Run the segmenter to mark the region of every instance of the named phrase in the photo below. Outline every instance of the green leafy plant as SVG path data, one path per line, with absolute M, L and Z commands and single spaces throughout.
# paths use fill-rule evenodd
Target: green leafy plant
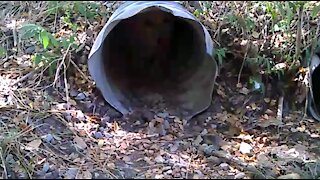
M 71 52 L 78 48 L 77 33 L 80 27 L 80 25 L 76 23 L 77 17 L 83 17 L 87 20 L 93 20 L 103 14 L 103 11 L 101 11 L 101 7 L 98 3 L 94 2 L 83 2 L 50 1 L 48 4 L 48 9 L 44 12 L 48 17 L 53 15 L 57 17 L 61 17 L 59 21 L 68 27 L 67 30 L 71 30 L 70 35 L 58 37 L 46 29 L 41 26 L 37 24 L 26 24 L 22 26 L 19 30 L 19 34 L 22 39 L 31 39 L 36 40 L 37 44 L 41 46 L 40 51 L 33 54 L 32 56 L 32 60 L 35 66 L 48 66 L 49 75 L 52 76 L 57 68 L 57 61 L 61 59 L 64 55 L 67 50 Z M 1 48 L 0 53 L 1 55 Z
M 46 11 L 48 15 L 51 15 L 57 13 L 57 12 L 61 14 L 61 16 L 65 17 L 72 18 L 75 16 L 79 16 L 84 17 L 88 19 L 93 20 L 99 16 L 103 15 L 103 13 L 101 10 L 101 6 L 94 2 L 78 1 L 71 2 L 59 1 L 52 1 L 48 2 L 48 10 Z
M 6 49 L 2 47 L 0 47 L 0 57 L 4 57 L 6 54 Z
M 223 64 L 223 61 L 226 56 L 227 49 L 225 48 L 220 48 L 216 49 L 215 55 L 217 60 L 218 60 L 218 64 L 221 65 Z
M 258 67 L 262 69 L 266 69 L 266 73 L 269 74 L 271 73 L 271 66 L 273 63 L 272 59 L 263 55 L 262 56 L 258 55 L 257 57 L 251 58 L 247 58 L 246 61 L 247 65 L 251 66 L 252 67 Z
M 255 76 L 250 76 L 249 79 L 249 86 L 253 92 L 257 92 L 263 94 L 265 93 L 265 86 L 263 82 L 262 83 L 261 75 L 253 75 Z
M 314 18 L 318 17 L 318 16 L 320 9 L 320 5 L 316 6 L 314 6 L 311 13 L 311 17 Z
M 35 53 L 32 57 L 32 60 L 35 65 L 40 65 L 44 64 L 49 66 L 49 72 L 50 76 L 52 76 L 56 68 L 56 63 L 55 63 L 58 59 L 62 57 L 62 52 L 66 50 L 69 46 L 74 49 L 78 48 L 78 46 L 75 42 L 75 35 L 72 35 L 68 38 L 63 38 L 57 39 L 50 33 L 40 26 L 35 24 L 27 24 L 23 26 L 22 26 L 20 30 L 20 34 L 23 39 L 29 38 L 33 38 L 37 40 L 37 42 L 41 44 L 43 48 L 43 50 L 44 51 Z
M 197 17 L 198 18 L 199 18 L 201 14 L 201 10 L 197 9 L 193 12 L 193 15 Z
M 58 43 L 57 41 L 52 34 L 48 32 L 42 27 L 38 25 L 34 24 L 27 24 L 23 26 L 22 26 L 20 30 L 20 34 L 23 39 L 31 38 L 35 38 L 42 44 L 44 49 L 58 47 Z
M 229 24 L 233 27 L 235 27 L 236 31 L 240 31 L 238 24 L 238 20 L 236 15 L 227 15 L 225 18 L 228 23 L 231 23 Z
M 228 15 L 226 16 L 226 20 L 232 27 L 236 29 L 237 30 L 235 31 L 240 33 L 242 29 L 243 30 L 245 34 L 246 33 L 250 32 L 254 29 L 255 25 L 255 24 L 251 17 L 245 17 L 237 15 L 235 15 L 231 14 L 233 15 Z
M 208 14 L 208 13 L 212 6 L 212 2 L 208 1 L 199 1 L 200 4 L 202 4 L 201 8 L 202 6 L 202 11 L 201 11 L 204 15 Z

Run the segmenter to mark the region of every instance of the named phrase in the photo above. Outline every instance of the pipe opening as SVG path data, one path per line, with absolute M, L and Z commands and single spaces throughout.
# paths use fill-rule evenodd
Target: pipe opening
M 192 24 L 191 20 L 173 16 L 172 14 L 157 7 L 151 7 L 133 16 L 119 22 L 111 31 L 104 42 L 102 54 L 104 61 L 106 75 L 110 82 L 116 86 L 125 97 L 134 100 L 150 94 L 159 94 L 165 97 L 170 97 L 169 94 L 175 95 L 175 92 L 185 91 L 184 83 L 191 78 L 205 59 L 206 49 L 203 30 L 199 24 Z

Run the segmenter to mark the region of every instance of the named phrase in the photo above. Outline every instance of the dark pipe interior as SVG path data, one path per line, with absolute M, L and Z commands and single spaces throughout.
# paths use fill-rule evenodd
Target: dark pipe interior
M 312 90 L 315 103 L 316 107 L 319 113 L 320 111 L 320 66 L 316 67 L 316 68 L 312 74 Z
M 205 50 L 205 45 L 199 37 L 199 33 L 185 20 L 175 17 L 171 14 L 154 7 L 151 11 L 143 12 L 125 20 L 120 21 L 112 30 L 104 42 L 103 49 L 103 55 L 105 59 L 105 64 L 106 74 L 110 82 L 114 84 L 127 94 L 129 93 L 133 94 L 141 88 L 147 91 L 162 93 L 166 91 L 173 91 L 179 89 L 179 84 L 189 78 L 197 69 L 196 67 L 200 64 Z M 153 37 L 149 33 L 148 29 L 142 29 L 147 28 L 154 29 L 158 35 Z M 171 38 L 165 39 L 160 33 L 170 33 L 170 35 L 164 35 Z M 152 40 L 158 44 L 149 45 L 150 38 L 156 38 Z M 145 19 L 142 25 L 139 21 L 140 16 Z M 153 53 L 148 52 L 152 47 L 156 47 Z M 165 18 L 158 18 L 160 12 Z M 145 27 L 139 29 L 139 25 Z M 199 57 L 196 59 L 193 57 Z

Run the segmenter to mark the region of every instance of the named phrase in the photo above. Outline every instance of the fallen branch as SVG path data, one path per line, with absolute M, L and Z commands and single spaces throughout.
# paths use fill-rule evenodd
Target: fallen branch
M 53 86 L 55 86 L 59 76 L 62 65 L 63 65 L 67 55 L 68 55 L 69 51 L 70 47 L 71 49 L 71 45 L 70 43 L 65 53 L 64 52 L 64 57 L 63 55 L 62 61 L 59 65 L 56 71 L 55 78 L 54 79 Z
M 70 60 L 71 64 L 74 65 L 74 66 L 77 70 L 83 77 L 87 82 L 90 82 L 89 78 L 85 75 L 77 65 L 71 58 Z
M 20 82 L 21 82 L 29 78 L 36 73 L 42 68 L 39 67 L 30 72 L 25 75 L 19 79 L 15 81 L 12 85 L 13 86 Z
M 70 99 L 69 95 L 69 91 L 67 79 L 66 75 L 67 77 L 67 73 L 66 70 L 67 72 L 67 67 L 65 62 L 63 59 L 62 63 L 63 61 L 64 73 L 63 75 L 65 87 L 64 89 L 65 89 L 66 98 L 67 106 L 67 110 L 69 110 L 71 105 L 70 106 L 69 97 Z
M 240 83 L 240 79 L 241 75 L 244 65 L 244 64 L 246 60 L 250 45 L 250 40 L 247 45 L 246 51 L 244 56 L 242 64 L 238 75 L 238 79 L 237 83 Z
M 280 97 L 278 103 L 277 118 L 278 121 L 282 121 L 283 107 L 284 96 L 280 95 L 282 96 Z
M 3 178 L 7 179 L 8 178 L 8 174 L 6 164 L 6 162 L 2 152 L 2 148 L 0 146 L 0 156 L 3 168 Z

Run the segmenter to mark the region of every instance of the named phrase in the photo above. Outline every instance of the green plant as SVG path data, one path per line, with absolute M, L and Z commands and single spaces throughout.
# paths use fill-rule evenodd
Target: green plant
M 0 58 L 4 57 L 6 54 L 6 49 L 2 47 L 0 47 Z
M 63 51 L 67 50 L 69 46 L 74 49 L 78 48 L 78 46 L 75 42 L 75 36 L 73 35 L 68 38 L 63 38 L 57 39 L 50 33 L 47 30 L 40 26 L 35 24 L 27 24 L 23 26 L 20 29 L 19 33 L 22 39 L 33 39 L 37 40 L 38 43 L 42 45 L 43 49 L 43 51 L 42 52 L 38 52 L 33 55 L 32 58 L 34 65 L 44 65 L 49 67 L 49 73 L 51 77 L 56 68 L 56 63 L 54 63 L 62 57 L 62 55 Z
M 60 19 L 63 25 L 66 25 L 68 33 L 65 35 L 57 35 L 49 31 L 45 28 L 40 25 L 36 24 L 26 24 L 22 26 L 19 30 L 19 34 L 22 39 L 34 40 L 38 43 L 35 45 L 39 45 L 42 47 L 40 51 L 37 52 L 32 55 L 32 60 L 35 66 L 43 66 L 48 67 L 49 75 L 52 76 L 56 70 L 57 66 L 57 62 L 62 59 L 67 52 L 71 52 L 79 48 L 79 42 L 77 36 L 79 29 L 84 28 L 77 24 L 76 19 L 79 17 L 83 17 L 87 20 L 93 20 L 103 14 L 103 11 L 101 11 L 101 6 L 95 2 L 76 2 L 54 1 L 49 1 L 48 4 L 48 8 L 45 12 L 47 15 L 47 17 L 53 15 L 61 17 Z
M 302 167 L 296 163 L 294 163 L 294 166 L 293 171 L 301 175 L 302 179 L 319 179 L 320 177 L 320 163 L 316 161 L 317 162 L 307 162 L 303 163 Z
M 249 88 L 250 86 L 253 92 L 257 92 L 263 94 L 265 93 L 265 86 L 263 82 L 262 83 L 261 75 L 252 75 L 254 76 L 250 76 L 249 79 Z
M 94 2 L 78 1 L 71 2 L 59 1 L 51 1 L 49 2 L 48 3 L 48 10 L 46 11 L 48 15 L 51 15 L 56 13 L 60 13 L 62 17 L 69 18 L 74 18 L 72 17 L 79 16 L 84 17 L 88 19 L 93 20 L 98 17 L 102 15 L 103 15 L 103 11 L 101 11 L 101 6 L 98 4 Z
M 212 7 L 212 2 L 208 1 L 199 1 L 199 2 L 201 5 L 202 9 L 202 13 L 205 15 L 207 14 Z
M 242 31 L 247 34 L 253 30 L 255 26 L 255 24 L 251 17 L 242 16 L 238 15 L 230 14 L 232 15 L 228 15 L 225 17 L 227 22 L 230 23 L 231 26 L 236 29 L 236 32 L 240 33 L 242 29 Z
M 229 51 L 225 48 L 220 48 L 216 49 L 215 55 L 217 60 L 218 60 L 218 65 L 222 65 L 223 63 L 223 61 L 226 56 L 226 52 L 227 52 Z
M 256 68 L 265 69 L 267 74 L 270 74 L 271 72 L 271 66 L 273 63 L 272 59 L 263 55 L 262 56 L 258 55 L 257 57 L 251 58 L 247 58 L 246 60 L 246 64 L 249 66 Z
M 193 12 L 193 14 L 194 16 L 198 18 L 199 18 L 201 14 L 201 10 L 197 9 Z

